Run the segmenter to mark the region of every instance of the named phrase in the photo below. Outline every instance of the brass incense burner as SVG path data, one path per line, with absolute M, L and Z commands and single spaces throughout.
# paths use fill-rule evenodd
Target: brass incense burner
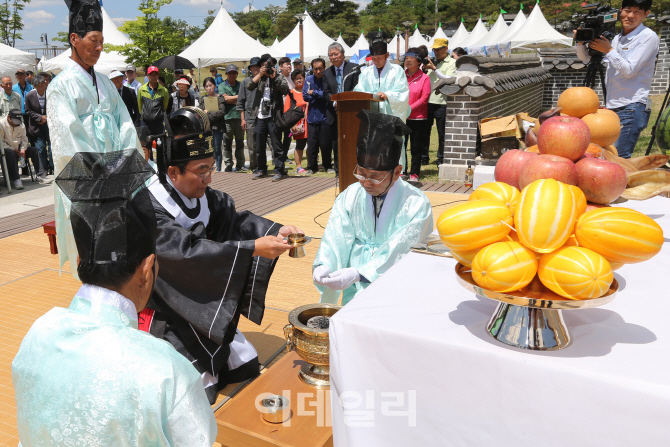
M 285 239 L 290 247 L 289 252 L 289 256 L 295 258 L 300 258 L 305 256 L 306 254 L 304 247 L 307 243 L 311 242 L 311 238 L 302 233 L 293 233 L 288 235 Z
M 302 305 L 289 313 L 289 323 L 284 328 L 287 351 L 294 349 L 302 359 L 306 361 L 308 365 L 303 365 L 299 373 L 299 378 L 305 383 L 314 387 L 327 389 L 330 387 L 329 376 L 329 318 L 337 312 L 342 306 L 324 303 Z

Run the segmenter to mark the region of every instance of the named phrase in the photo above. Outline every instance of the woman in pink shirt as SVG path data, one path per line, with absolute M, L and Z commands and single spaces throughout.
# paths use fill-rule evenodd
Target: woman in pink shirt
M 409 144 L 411 148 L 411 160 L 410 177 L 409 181 L 418 181 L 421 167 L 421 154 L 422 148 L 430 130 L 427 125 L 428 103 L 431 91 L 431 85 L 429 77 L 420 69 L 421 63 L 421 57 L 419 48 L 410 48 L 405 54 L 404 64 L 409 88 L 409 104 L 411 109 L 411 113 L 406 122 L 407 126 L 411 129 L 411 133 L 408 137 Z

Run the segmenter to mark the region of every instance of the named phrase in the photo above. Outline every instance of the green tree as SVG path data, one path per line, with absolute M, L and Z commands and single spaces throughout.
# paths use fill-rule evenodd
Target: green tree
M 21 32 L 23 29 L 24 24 L 20 13 L 24 10 L 26 4 L 30 3 L 30 0 L 4 0 L 0 5 L 0 39 L 5 44 L 13 47 L 15 44 L 17 39 L 21 40 L 22 38 Z
M 158 59 L 165 56 L 179 54 L 191 41 L 192 36 L 187 36 L 188 30 L 184 21 L 180 20 L 175 20 L 169 17 L 162 19 L 158 18 L 158 14 L 162 6 L 170 4 L 173 0 L 141 0 L 138 9 L 142 13 L 135 20 L 127 21 L 118 29 L 128 35 L 133 44 L 120 45 L 105 45 L 105 50 L 116 51 L 124 55 L 129 63 L 143 67 L 151 64 Z
M 69 36 L 67 32 L 65 31 L 58 31 L 56 37 L 51 38 L 52 42 L 60 42 L 66 44 L 64 45 L 69 47 Z

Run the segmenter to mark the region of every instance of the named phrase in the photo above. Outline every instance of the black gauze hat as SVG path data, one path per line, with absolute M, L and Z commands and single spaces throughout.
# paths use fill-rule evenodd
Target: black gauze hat
M 169 124 L 171 131 L 174 136 L 171 143 L 171 150 L 166 164 L 166 168 L 179 163 L 184 162 L 212 157 L 214 153 L 212 141 L 213 137 L 209 120 L 206 113 L 200 109 L 195 107 L 183 107 L 170 115 Z
M 387 47 L 387 42 L 388 36 L 385 32 L 381 31 L 376 31 L 368 34 L 369 45 L 370 55 L 373 56 L 380 55 L 384 55 L 388 52 Z
M 137 262 L 155 253 L 157 230 L 156 219 L 148 190 L 144 186 L 146 181 L 155 173 L 136 149 L 105 153 L 89 152 L 77 152 L 56 179 L 56 184 L 71 202 L 70 220 L 81 263 L 98 264 L 120 264 Z
M 101 7 L 98 0 L 64 0 L 69 10 L 69 29 L 68 36 L 74 33 L 78 34 L 82 39 L 88 32 L 95 31 L 103 32 L 103 23 Z
M 357 116 L 361 120 L 357 142 L 357 161 L 359 166 L 366 169 L 381 171 L 390 171 L 396 168 L 400 163 L 400 159 L 404 137 L 412 131 L 399 118 L 394 116 L 362 109 Z

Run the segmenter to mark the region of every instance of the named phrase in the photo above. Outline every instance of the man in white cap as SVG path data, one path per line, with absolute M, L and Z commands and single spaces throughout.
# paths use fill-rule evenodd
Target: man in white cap
M 136 78 L 136 69 L 135 65 L 130 64 L 126 66 L 125 76 L 126 74 L 126 80 L 123 81 L 123 85 L 132 88 L 137 96 L 139 89 L 142 85 Z
M 133 88 L 125 85 L 124 84 L 123 74 L 117 70 L 112 70 L 109 76 L 109 78 L 115 86 L 127 108 L 131 118 L 136 127 L 140 125 L 140 116 L 138 102 L 136 94 Z

